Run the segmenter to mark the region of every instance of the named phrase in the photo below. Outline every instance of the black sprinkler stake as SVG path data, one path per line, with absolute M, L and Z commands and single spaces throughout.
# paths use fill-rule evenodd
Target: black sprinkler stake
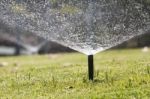
M 94 76 L 94 66 L 93 59 L 93 55 L 88 55 L 88 72 L 89 80 L 92 80 L 93 82 Z

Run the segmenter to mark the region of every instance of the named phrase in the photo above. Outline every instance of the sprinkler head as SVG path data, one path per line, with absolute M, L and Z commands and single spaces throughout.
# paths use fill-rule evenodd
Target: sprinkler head
M 89 80 L 92 80 L 93 82 L 94 76 L 94 66 L 93 59 L 93 55 L 88 55 L 88 74 Z

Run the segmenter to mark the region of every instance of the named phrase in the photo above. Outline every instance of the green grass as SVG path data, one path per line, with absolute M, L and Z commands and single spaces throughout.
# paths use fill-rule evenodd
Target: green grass
M 85 55 L 77 53 L 52 54 L 50 55 L 34 56 L 4 57 L 0 57 L 0 63 L 5 63 L 6 66 L 0 67 L 0 99 L 117 99 L 150 99 L 150 52 L 145 53 L 138 49 L 131 49 L 127 50 L 112 50 L 103 52 L 95 56 L 95 78 L 94 82 L 88 81 L 87 78 L 87 58 Z

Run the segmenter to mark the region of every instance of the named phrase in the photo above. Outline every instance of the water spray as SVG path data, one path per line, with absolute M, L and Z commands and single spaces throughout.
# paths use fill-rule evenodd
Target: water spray
M 93 55 L 97 53 L 122 43 L 136 36 L 146 33 L 150 28 L 150 17 L 149 10 L 144 7 L 142 3 L 135 0 L 128 0 L 128 2 L 125 0 L 85 0 L 57 0 L 54 2 L 51 0 L 42 0 L 38 1 L 34 0 L 35 1 L 29 0 L 9 0 L 9 2 L 5 2 L 8 0 L 0 0 L 0 20 L 3 20 L 5 24 L 9 25 L 11 27 L 15 26 L 20 28 L 22 30 L 28 31 L 48 40 L 55 42 L 85 54 L 88 55 L 88 70 L 89 80 L 94 80 L 94 68 Z M 22 33 L 19 34 L 22 35 Z

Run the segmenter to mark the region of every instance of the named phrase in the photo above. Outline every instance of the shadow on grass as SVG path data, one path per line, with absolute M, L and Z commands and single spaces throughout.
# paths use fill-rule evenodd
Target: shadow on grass
M 96 83 L 94 84 L 101 83 L 106 83 L 106 80 L 104 79 L 97 79 L 97 78 L 93 80 L 89 80 L 89 79 L 84 77 L 83 79 L 83 83 Z

